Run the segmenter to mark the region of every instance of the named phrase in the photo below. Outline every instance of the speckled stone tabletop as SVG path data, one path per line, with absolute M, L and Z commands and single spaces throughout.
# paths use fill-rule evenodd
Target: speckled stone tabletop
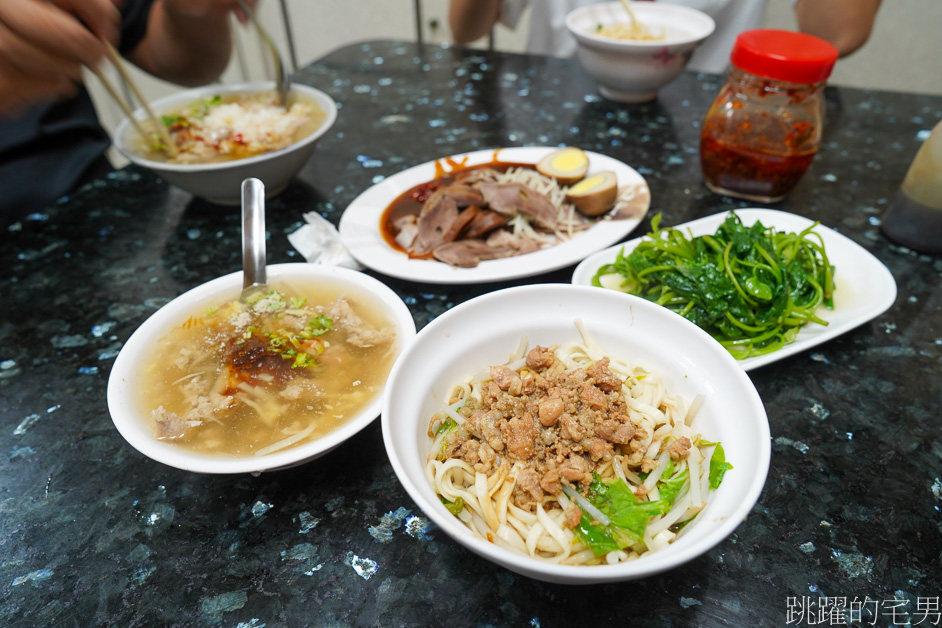
M 114 429 L 106 407 L 106 384 L 115 356 L 133 331 L 159 307 L 189 288 L 241 267 L 239 211 L 211 206 L 135 167 L 119 171 L 0 234 L 0 625 L 17 626 L 532 626 L 651 625 L 655 626 L 942 625 L 942 415 L 942 261 L 890 244 L 879 231 L 880 220 L 919 146 L 942 115 L 942 97 L 828 87 L 824 147 L 789 199 L 772 207 L 813 218 L 853 239 L 889 267 L 899 287 L 898 299 L 886 313 L 814 349 L 749 373 L 767 408 L 773 442 L 770 473 L 760 500 L 734 534 L 704 555 L 664 575 L 622 584 L 574 587 L 541 583 L 499 568 L 458 546 L 431 524 L 402 489 L 388 462 L 378 421 L 330 454 L 303 466 L 257 477 L 197 475 L 164 466 L 139 455 Z M 341 105 L 338 118 L 297 180 L 268 205 L 270 262 L 301 261 L 286 238 L 302 224 L 302 213 L 315 210 L 336 223 L 352 198 L 372 184 L 415 164 L 451 154 L 507 145 L 576 145 L 623 160 L 643 174 L 652 189 L 652 207 L 671 225 L 749 204 L 713 195 L 702 185 L 698 154 L 699 123 L 720 85 L 719 76 L 685 74 L 661 91 L 655 103 L 627 106 L 604 101 L 576 61 L 372 41 L 338 50 L 294 75 L 296 80 L 323 89 Z M 572 267 L 518 282 L 454 287 L 417 284 L 377 275 L 405 299 L 419 327 L 462 300 L 515 283 L 570 280 Z

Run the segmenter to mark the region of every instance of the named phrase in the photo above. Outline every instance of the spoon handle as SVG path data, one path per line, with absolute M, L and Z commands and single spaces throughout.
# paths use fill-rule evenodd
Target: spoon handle
M 258 285 L 266 284 L 265 202 L 264 184 L 257 178 L 244 179 L 242 186 L 242 240 L 244 276 L 243 289 Z

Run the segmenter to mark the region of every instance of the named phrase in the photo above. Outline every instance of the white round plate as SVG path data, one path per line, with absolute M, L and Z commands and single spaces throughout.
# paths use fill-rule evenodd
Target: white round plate
M 569 240 L 552 247 L 521 256 L 484 261 L 474 268 L 456 268 L 435 260 L 410 259 L 405 253 L 394 249 L 385 241 L 380 230 L 380 221 L 385 210 L 399 195 L 413 187 L 436 178 L 436 163 L 447 172 L 451 170 L 450 163 L 459 163 L 467 166 L 499 161 L 535 164 L 544 156 L 559 147 L 517 147 L 480 151 L 448 157 L 418 165 L 390 177 L 364 191 L 344 211 L 339 224 L 339 233 L 350 254 L 363 265 L 383 274 L 412 281 L 440 284 L 465 284 L 506 280 L 537 275 L 578 263 L 588 255 L 623 240 L 639 224 L 643 214 L 635 218 L 601 221 Z M 611 157 L 586 151 L 590 162 L 588 174 L 607 170 L 615 172 L 619 187 L 634 184 L 648 184 L 636 170 Z
M 835 267 L 834 309 L 828 310 L 822 306 L 817 312 L 820 317 L 828 322 L 827 326 L 808 324 L 797 335 L 794 342 L 768 354 L 739 360 L 740 366 L 747 371 L 772 363 L 830 340 L 882 314 L 894 303 L 897 295 L 896 282 L 887 267 L 864 248 L 849 238 L 823 225 L 814 229 L 821 236 L 829 260 Z M 764 226 L 785 232 L 799 232 L 814 224 L 813 220 L 788 212 L 758 208 L 734 210 L 745 225 L 749 226 L 760 220 Z M 600 266 L 614 262 L 620 250 L 630 253 L 643 238 L 637 238 L 595 253 L 576 266 L 572 279 L 573 284 L 592 286 L 593 277 Z M 714 233 L 729 213 L 723 212 L 676 226 L 680 230 L 694 236 Z

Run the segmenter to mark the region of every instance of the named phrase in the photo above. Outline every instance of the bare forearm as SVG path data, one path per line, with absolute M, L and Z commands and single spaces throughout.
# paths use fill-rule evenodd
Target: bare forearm
M 200 85 L 216 79 L 227 66 L 231 51 L 232 41 L 227 11 L 208 11 L 197 13 L 191 10 L 182 10 L 174 0 L 157 0 L 151 10 L 145 38 L 131 56 L 133 62 L 146 71 L 159 78 L 182 85 Z
M 458 43 L 466 43 L 477 40 L 487 34 L 498 21 L 500 8 L 500 0 L 452 0 L 450 4 L 449 17 L 449 23 L 454 41 Z
M 840 56 L 846 56 L 860 48 L 869 38 L 881 0 L 798 0 L 795 7 L 796 17 L 800 31 L 820 37 L 834 44 L 838 49 Z

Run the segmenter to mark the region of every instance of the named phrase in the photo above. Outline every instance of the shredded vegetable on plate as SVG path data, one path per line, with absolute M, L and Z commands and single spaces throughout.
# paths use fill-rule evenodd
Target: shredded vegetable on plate
M 660 227 L 660 213 L 652 219 L 652 231 L 630 252 L 620 251 L 613 263 L 600 266 L 592 280 L 592 284 L 637 295 L 667 307 L 703 328 L 739 359 L 768 354 L 792 342 L 807 323 L 829 324 L 815 312 L 820 306 L 833 310 L 834 268 L 829 262 L 822 239 L 814 230 L 818 222 L 799 233 L 780 232 L 759 222 L 747 227 L 732 211 L 714 234 L 692 237 L 678 229 Z

